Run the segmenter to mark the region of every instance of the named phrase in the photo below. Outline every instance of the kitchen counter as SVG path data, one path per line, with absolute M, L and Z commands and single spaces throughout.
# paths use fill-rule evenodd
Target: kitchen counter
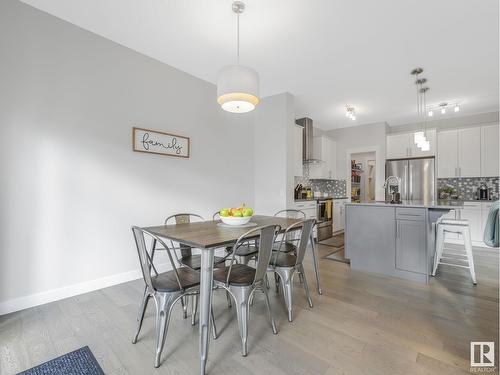
M 432 268 L 435 244 L 435 223 L 443 215 L 454 209 L 465 207 L 463 201 L 434 201 L 430 202 L 414 201 L 406 201 L 400 204 L 393 204 L 381 202 L 346 203 L 345 234 L 345 252 L 346 258 L 350 259 L 351 268 L 358 270 L 377 273 L 424 283 L 428 282 Z
M 452 209 L 457 208 L 462 208 L 464 205 L 464 201 L 436 200 L 438 201 L 427 201 L 429 202 L 421 201 L 404 201 L 398 204 L 394 203 L 387 203 L 383 201 L 375 201 L 355 203 L 353 202 L 346 203 L 346 205 L 374 206 L 393 207 L 418 208 L 444 209 L 448 208 Z
M 333 199 L 334 200 L 344 199 L 348 199 L 348 197 L 316 197 L 316 198 L 298 199 L 294 199 L 295 202 L 314 201 L 321 200 Z

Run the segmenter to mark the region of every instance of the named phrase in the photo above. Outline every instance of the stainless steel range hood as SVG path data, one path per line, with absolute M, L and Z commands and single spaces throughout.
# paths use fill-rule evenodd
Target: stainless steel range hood
M 310 164 L 321 163 L 322 161 L 314 157 L 313 140 L 313 120 L 309 118 L 305 117 L 300 119 L 296 119 L 296 124 L 303 127 L 303 164 Z

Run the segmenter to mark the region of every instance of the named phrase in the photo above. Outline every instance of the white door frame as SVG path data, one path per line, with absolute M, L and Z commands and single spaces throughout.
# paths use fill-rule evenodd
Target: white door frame
M 376 164 L 375 199 L 378 201 L 382 201 L 386 198 L 384 196 L 385 194 L 382 185 L 385 178 L 385 166 L 384 159 L 381 153 L 379 146 L 365 146 L 367 147 L 353 148 L 346 149 L 346 170 L 348 171 L 347 176 L 347 182 L 346 186 L 347 190 L 347 195 L 350 199 L 352 195 L 351 186 L 351 155 L 359 153 L 366 153 L 375 152 L 375 157 Z

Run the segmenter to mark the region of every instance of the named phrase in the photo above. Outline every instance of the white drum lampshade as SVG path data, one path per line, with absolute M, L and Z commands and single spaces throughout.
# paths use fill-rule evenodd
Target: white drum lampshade
M 217 101 L 221 106 L 223 110 L 234 113 L 243 113 L 252 111 L 259 102 L 259 76 L 257 72 L 251 68 L 239 65 L 232 65 L 224 67 L 220 70 L 217 79 Z

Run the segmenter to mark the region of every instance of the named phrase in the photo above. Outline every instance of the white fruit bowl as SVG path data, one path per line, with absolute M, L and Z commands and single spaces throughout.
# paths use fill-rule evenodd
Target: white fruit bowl
M 223 223 L 228 225 L 237 226 L 245 225 L 246 224 L 251 220 L 252 216 L 242 217 L 237 217 L 229 216 L 223 217 L 221 216 L 220 218 Z

